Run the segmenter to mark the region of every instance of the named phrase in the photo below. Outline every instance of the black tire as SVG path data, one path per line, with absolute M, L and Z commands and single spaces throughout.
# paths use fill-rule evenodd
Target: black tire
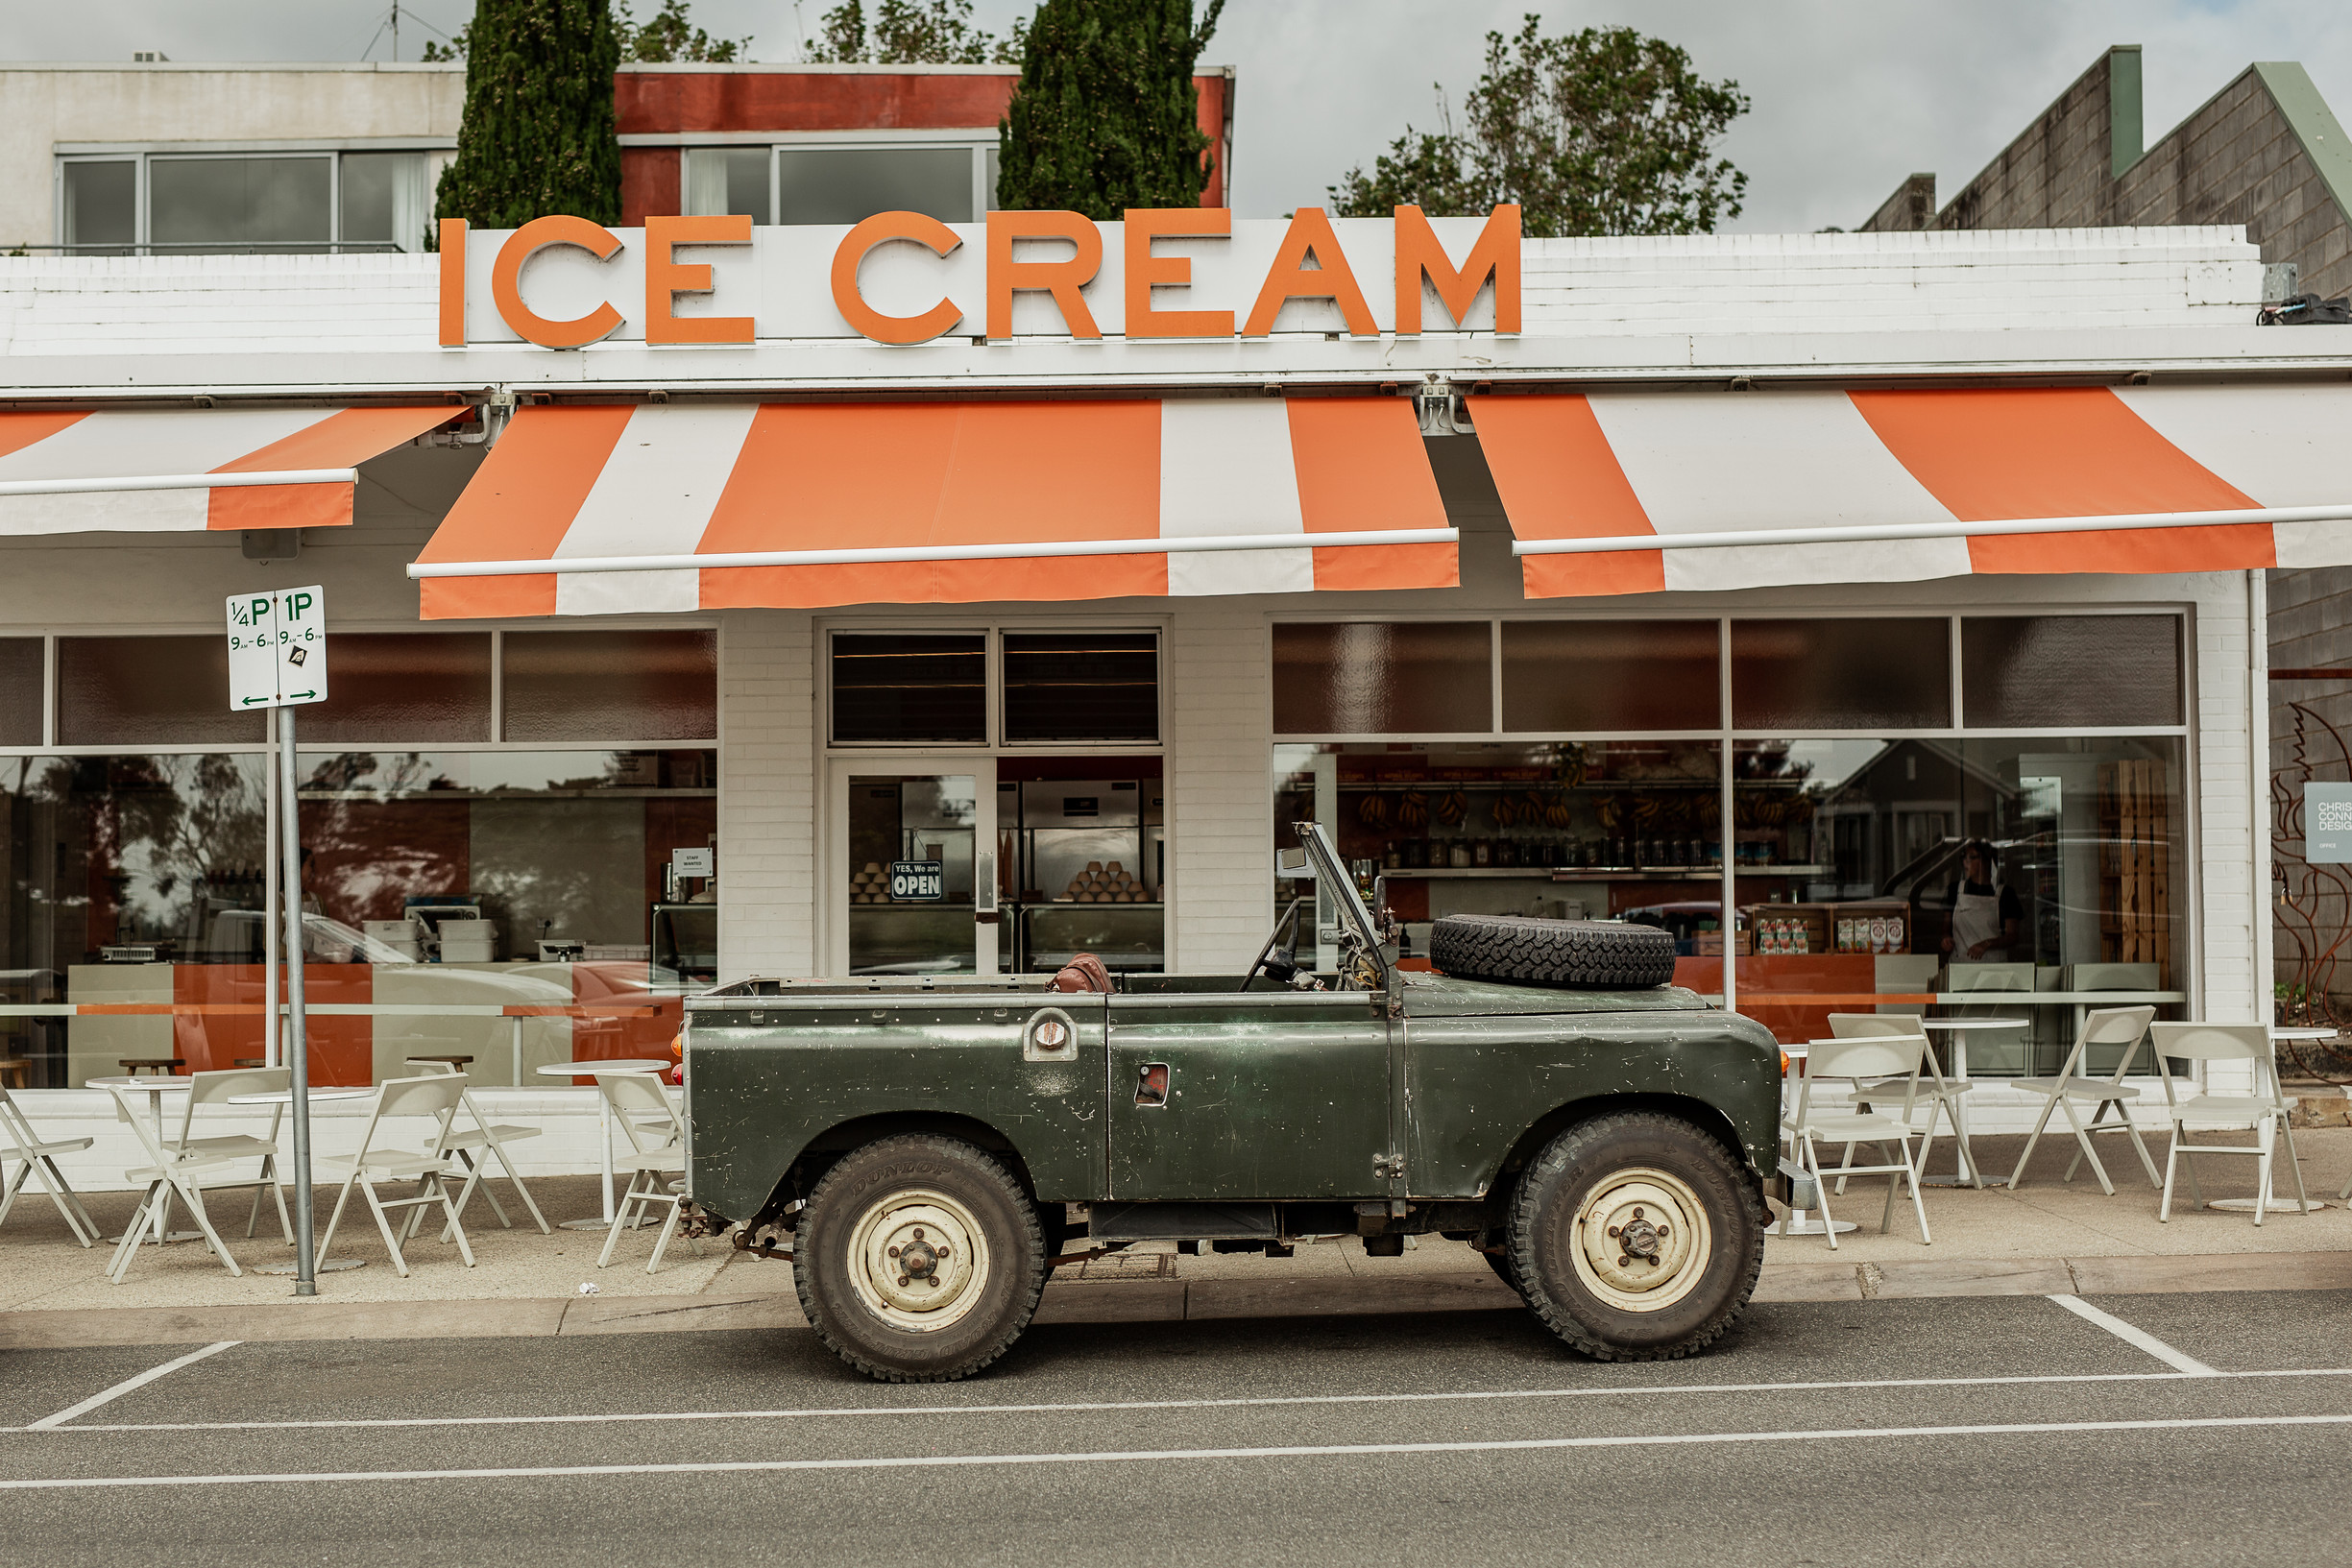
M 1571 1347 L 1603 1362 L 1682 1359 L 1706 1347 L 1733 1326 L 1753 1293 L 1762 1264 L 1764 1209 L 1750 1174 L 1718 1140 L 1687 1122 L 1659 1112 L 1627 1112 L 1597 1118 L 1558 1135 L 1525 1171 L 1512 1204 L 1506 1244 L 1516 1286 L 1540 1319 Z M 1626 1218 L 1625 1234 L 1634 1234 L 1637 1213 L 1656 1226 L 1671 1210 L 1652 1208 L 1642 1194 L 1662 1192 L 1676 1205 L 1694 1211 L 1679 1244 L 1670 1235 L 1650 1243 L 1660 1262 L 1649 1266 L 1628 1246 L 1628 1256 L 1594 1263 L 1586 1244 L 1621 1234 L 1605 1221 Z M 1653 1308 L 1632 1305 L 1653 1291 L 1668 1303 Z M 1590 1205 L 1589 1232 L 1578 1222 Z
M 1516 916 L 1448 915 L 1436 922 L 1430 943 L 1431 962 L 1440 972 L 1452 977 L 1535 986 L 1609 989 L 1651 989 L 1672 981 L 1676 955 L 1673 936 L 1659 928 L 1610 922 L 1558 921 Z
M 1504 1252 L 1482 1250 L 1481 1254 L 1498 1277 L 1525 1299 L 1511 1260 Z
M 1033 1205 L 1005 1166 L 978 1147 L 940 1134 L 891 1137 L 860 1148 L 837 1162 L 817 1184 L 801 1215 L 794 1246 L 794 1282 L 802 1310 L 827 1347 L 857 1371 L 879 1381 L 901 1383 L 947 1382 L 969 1377 L 1001 1357 L 1025 1331 L 1036 1309 L 1046 1277 L 1043 1231 Z M 960 1208 L 986 1245 L 984 1253 L 967 1245 L 967 1269 L 984 1257 L 986 1275 L 969 1283 L 975 1296 L 946 1326 L 927 1330 L 906 1326 L 931 1306 L 927 1299 L 896 1321 L 885 1314 L 890 1302 L 868 1299 L 875 1282 L 850 1253 L 864 1220 L 898 1196 L 919 1192 L 937 1194 Z M 910 1233 L 936 1246 L 942 1239 L 918 1229 Z M 953 1265 L 940 1265 L 937 1273 L 953 1284 Z

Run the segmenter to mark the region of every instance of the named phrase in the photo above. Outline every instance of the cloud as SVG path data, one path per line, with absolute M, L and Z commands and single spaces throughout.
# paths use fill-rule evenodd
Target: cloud
M 1500 4 L 1480 0 L 1231 0 L 1204 60 L 1237 67 L 1236 205 L 1247 215 L 1273 215 L 1315 201 L 1351 165 L 1369 161 L 1410 123 L 1435 125 L 1434 83 L 1457 100 L 1478 78 L 1486 30 L 1512 31 L 1530 10 L 1554 33 L 1597 24 L 1632 24 L 1684 45 L 1707 77 L 1736 79 L 1755 102 L 1724 150 L 1751 177 L 1746 212 L 1730 227 L 1746 230 L 1803 230 L 1858 223 L 1912 170 L 1934 171 L 1944 195 L 1956 191 L 2112 43 L 2143 43 L 2146 134 L 2153 140 L 2256 60 L 2300 60 L 2340 113 L 2352 112 L 2352 10 L 2277 0 L 1641 0 L 1641 4 Z M 158 48 L 182 60 L 341 60 L 389 58 L 379 30 L 385 0 L 115 0 L 105 6 L 59 7 L 40 0 L 0 0 L 0 53 L 12 60 L 127 60 L 133 49 Z M 799 41 L 796 26 L 812 31 L 830 0 L 693 0 L 694 20 L 716 35 L 752 35 L 755 59 L 791 59 Z M 402 12 L 448 33 L 472 12 L 468 0 L 410 0 Z M 977 0 L 976 18 L 997 30 L 1031 8 L 1022 0 Z M 413 60 L 426 34 L 406 27 L 401 53 Z

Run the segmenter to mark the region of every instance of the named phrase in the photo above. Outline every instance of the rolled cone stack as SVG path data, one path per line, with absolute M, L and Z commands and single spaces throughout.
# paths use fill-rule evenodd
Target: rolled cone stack
M 851 879 L 850 899 L 851 904 L 883 904 L 891 902 L 887 872 L 877 862 L 868 862 Z
M 1068 901 L 1079 903 L 1140 903 L 1148 901 L 1142 884 L 1117 861 L 1108 862 L 1089 861 L 1085 869 L 1072 879 L 1063 896 Z

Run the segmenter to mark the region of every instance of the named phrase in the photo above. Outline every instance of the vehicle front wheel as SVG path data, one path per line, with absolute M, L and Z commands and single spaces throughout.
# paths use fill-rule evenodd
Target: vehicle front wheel
M 824 1343 L 852 1367 L 882 1382 L 944 1382 L 970 1376 L 999 1358 L 1024 1332 L 1036 1309 L 1046 1275 L 1043 1231 L 1032 1204 L 1004 1165 L 978 1147 L 946 1136 L 922 1134 L 887 1138 L 843 1156 L 817 1183 L 801 1217 L 794 1248 L 794 1278 L 800 1305 Z
M 1531 1309 L 1570 1346 L 1603 1361 L 1674 1360 L 1703 1348 L 1726 1332 L 1747 1304 L 1761 1270 L 1764 1213 L 1754 1184 L 1730 1150 L 1701 1128 L 1672 1116 L 1628 1111 L 1599 1118 L 1562 1133 L 1529 1165 L 1512 1206 L 1507 1241 L 1512 1275 Z

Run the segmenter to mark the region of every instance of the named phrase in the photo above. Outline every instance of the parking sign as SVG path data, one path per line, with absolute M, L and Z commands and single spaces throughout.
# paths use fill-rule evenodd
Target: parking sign
M 303 705 L 324 701 L 328 695 L 322 586 L 234 594 L 227 600 L 230 680 L 229 703 L 232 711 Z

